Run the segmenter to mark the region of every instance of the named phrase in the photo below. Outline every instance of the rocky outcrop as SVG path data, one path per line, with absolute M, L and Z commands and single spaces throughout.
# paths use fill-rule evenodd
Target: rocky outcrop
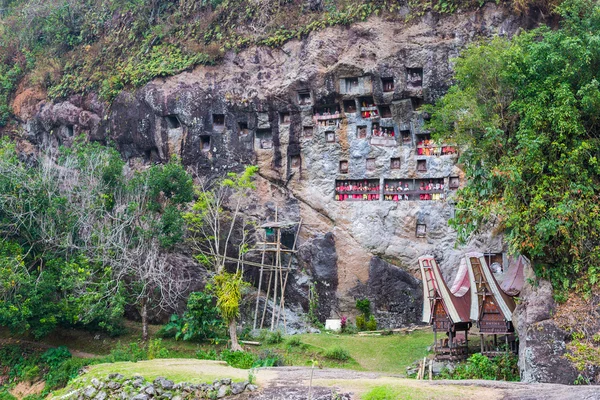
M 519 338 L 519 366 L 522 382 L 545 382 L 552 383 L 573 384 L 580 373 L 576 369 L 565 357 L 569 335 L 566 331 L 560 328 L 552 318 L 556 305 L 552 296 L 552 287 L 549 281 L 536 279 L 531 268 L 527 267 L 525 284 L 520 295 L 520 301 L 513 314 L 513 319 Z
M 370 300 L 373 314 L 376 318 L 379 328 L 392 328 L 400 326 L 405 326 L 420 320 L 422 311 L 421 282 L 406 271 L 377 257 L 372 257 L 369 267 L 369 279 L 364 283 L 359 283 L 355 289 L 350 292 L 354 300 L 366 298 Z
M 124 156 L 132 162 L 159 163 L 176 156 L 201 175 L 221 174 L 252 163 L 261 167 L 255 197 L 246 211 L 259 221 L 267 221 L 279 209 L 279 219 L 304 220 L 298 241 L 300 250 L 288 294 L 290 305 L 308 311 L 307 290 L 314 281 L 321 301 L 318 312 L 321 319 L 355 314 L 354 302 L 356 295 L 370 297 L 381 326 L 393 326 L 417 322 L 420 306 L 418 284 L 409 274 L 416 274 L 418 256 L 428 253 L 436 255 L 445 274 L 450 277 L 465 249 L 455 249 L 456 234 L 447 224 L 453 213 L 452 196 L 456 185 L 464 178 L 454 153 L 421 153 L 417 148 L 428 136 L 422 125 L 427 116 L 418 110 L 422 102 L 432 102 L 448 90 L 452 75 L 451 61 L 468 42 L 493 35 L 511 35 L 532 22 L 500 6 L 489 3 L 477 10 L 446 15 L 431 13 L 406 23 L 402 15 L 377 17 L 346 27 L 333 27 L 310 34 L 306 39 L 287 42 L 280 49 L 256 48 L 228 54 L 220 66 L 202 66 L 172 77 L 155 80 L 139 90 L 121 92 L 109 109 L 93 95 L 74 97 L 55 104 L 20 97 L 23 137 L 32 143 L 54 145 L 69 144 L 77 134 L 86 133 L 92 141 L 115 141 Z M 385 185 L 396 187 L 402 182 L 418 190 L 420 183 L 444 184 L 443 197 L 424 202 L 416 193 L 408 201 L 385 197 Z M 380 185 L 380 198 L 369 201 L 337 201 L 336 186 L 349 181 Z M 472 250 L 503 252 L 502 241 L 486 233 L 473 242 Z M 306 1 L 309 8 L 320 9 L 322 1 Z M 377 115 L 363 114 L 360 107 L 368 108 Z M 256 283 L 256 273 L 247 272 Z M 388 137 L 376 136 L 383 131 Z

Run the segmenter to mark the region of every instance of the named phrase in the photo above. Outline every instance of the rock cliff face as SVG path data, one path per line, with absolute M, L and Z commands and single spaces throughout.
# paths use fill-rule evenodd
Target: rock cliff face
M 86 133 L 92 140 L 116 142 L 125 158 L 154 164 L 175 156 L 204 176 L 239 169 L 246 163 L 260 166 L 254 214 L 265 220 L 278 207 L 280 219 L 304 220 L 299 239 L 299 256 L 289 295 L 291 305 L 307 309 L 308 282 L 315 280 L 320 300 L 319 314 L 321 318 L 355 315 L 355 299 L 369 297 L 380 326 L 391 327 L 418 322 L 421 308 L 419 281 L 412 277 L 417 268 L 417 257 L 429 253 L 436 256 L 449 279 L 463 252 L 473 249 L 499 254 L 503 251 L 502 239 L 484 234 L 464 249 L 455 249 L 455 233 L 447 224 L 453 213 L 452 196 L 463 175 L 451 146 L 426 147 L 429 138 L 422 125 L 426 116 L 418 109 L 423 102 L 432 102 L 448 89 L 452 75 L 452 60 L 465 45 L 481 37 L 512 34 L 531 23 L 500 7 L 489 3 L 481 9 L 442 17 L 430 13 L 409 23 L 376 18 L 348 27 L 335 27 L 311 34 L 307 39 L 286 43 L 281 49 L 255 48 L 229 55 L 220 66 L 202 67 L 168 78 L 156 80 L 134 92 L 123 92 L 109 108 L 91 95 L 53 104 L 40 100 L 39 93 L 19 93 L 17 114 L 23 122 L 24 136 L 31 144 L 69 144 L 77 134 Z M 418 189 L 431 183 L 433 190 L 428 201 Z M 408 201 L 394 192 L 408 185 Z M 359 185 L 378 191 L 354 193 Z
M 567 384 L 573 384 L 580 373 L 565 357 L 567 350 L 566 342 L 571 337 L 567 332 L 559 327 L 552 317 L 557 307 L 552 296 L 552 287 L 548 281 L 539 281 L 535 287 L 529 282 L 534 282 L 535 277 L 529 267 L 526 272 L 527 281 L 520 295 L 521 300 L 514 312 L 513 316 L 519 339 L 519 366 L 522 382 L 547 382 Z

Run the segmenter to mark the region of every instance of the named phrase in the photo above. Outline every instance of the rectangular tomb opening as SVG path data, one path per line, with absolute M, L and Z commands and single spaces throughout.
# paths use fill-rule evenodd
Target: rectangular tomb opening
M 379 179 L 368 179 L 352 180 L 338 179 L 335 184 L 335 201 L 378 201 L 380 198 L 380 188 Z

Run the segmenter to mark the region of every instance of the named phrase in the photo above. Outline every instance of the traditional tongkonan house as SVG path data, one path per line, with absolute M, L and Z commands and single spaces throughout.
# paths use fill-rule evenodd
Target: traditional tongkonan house
M 480 334 L 482 354 L 490 356 L 498 355 L 507 352 L 517 352 L 518 348 L 514 334 L 514 327 L 512 321 L 512 314 L 516 306 L 514 297 L 521 289 L 523 282 L 523 267 L 529 261 L 523 256 L 510 260 L 509 267 L 503 274 L 503 285 L 500 285 L 482 253 L 473 252 L 465 255 L 469 272 L 473 294 L 472 298 L 471 317 L 477 324 Z M 500 335 L 501 341 L 497 341 Z
M 434 257 L 427 255 L 419 257 L 419 264 L 423 280 L 424 301 L 423 306 L 423 321 L 432 325 L 434 334 L 434 350 L 437 359 L 448 359 L 452 360 L 463 359 L 468 356 L 468 332 L 472 324 L 470 317 L 471 295 L 469 276 L 466 268 L 460 268 L 451 290 L 442 277 L 441 272 Z M 439 338 L 438 333 L 446 334 L 446 337 Z

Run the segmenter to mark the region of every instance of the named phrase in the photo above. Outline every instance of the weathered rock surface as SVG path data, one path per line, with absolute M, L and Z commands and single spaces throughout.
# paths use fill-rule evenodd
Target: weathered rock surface
M 580 373 L 565 357 L 567 351 L 566 342 L 569 338 L 568 333 L 562 329 L 551 319 L 556 306 L 552 296 L 552 288 L 550 282 L 542 280 L 533 280 L 535 277 L 531 269 L 527 267 L 525 284 L 520 296 L 520 301 L 513 314 L 513 321 L 519 337 L 519 366 L 522 382 L 545 382 L 552 383 L 573 384 Z
M 18 116 L 23 122 L 24 138 L 35 144 L 69 144 L 77 134 L 86 132 L 93 141 L 115 141 L 124 156 L 133 164 L 163 162 L 172 156 L 179 156 L 186 165 L 199 171 L 200 176 L 219 174 L 253 163 L 261 167 L 256 196 L 245 212 L 263 222 L 278 210 L 280 220 L 304 220 L 298 241 L 300 252 L 285 302 L 292 308 L 308 310 L 307 294 L 310 284 L 315 281 L 320 300 L 318 314 L 321 319 L 357 314 L 354 304 L 356 293 L 371 299 L 382 327 L 418 322 L 420 295 L 417 283 L 399 269 L 415 274 L 419 255 L 434 253 L 448 278 L 465 250 L 502 252 L 502 242 L 491 235 L 483 235 L 465 249 L 454 249 L 456 234 L 446 223 L 453 214 L 449 177 L 463 178 L 456 155 L 419 155 L 416 147 L 426 136 L 423 126 L 425 115 L 418 110 L 420 103 L 433 101 L 447 91 L 452 77 L 451 59 L 469 42 L 496 34 L 510 35 L 533 22 L 498 5 L 487 4 L 480 9 L 441 16 L 432 13 L 408 23 L 375 17 L 349 27 L 335 27 L 312 33 L 307 39 L 287 42 L 281 49 L 253 48 L 227 56 L 222 65 L 202 67 L 168 78 L 155 80 L 139 90 L 122 92 L 108 109 L 95 95 L 75 96 L 55 104 L 39 101 L 40 93 L 19 96 Z M 391 179 L 417 185 L 420 181 L 438 180 L 444 184 L 445 199 L 433 201 L 410 200 L 402 201 L 335 201 L 336 182 L 375 180 L 382 188 Z M 361 114 L 359 106 L 376 104 L 379 114 L 375 119 Z M 395 131 L 394 136 L 385 140 L 371 135 L 376 127 Z M 313 116 L 339 110 L 342 118 L 319 122 Z M 310 9 L 322 8 L 322 1 L 306 1 Z M 425 226 L 425 234 L 416 237 L 417 224 Z M 348 171 L 340 170 L 340 161 L 347 161 Z M 257 284 L 257 272 L 248 273 Z

